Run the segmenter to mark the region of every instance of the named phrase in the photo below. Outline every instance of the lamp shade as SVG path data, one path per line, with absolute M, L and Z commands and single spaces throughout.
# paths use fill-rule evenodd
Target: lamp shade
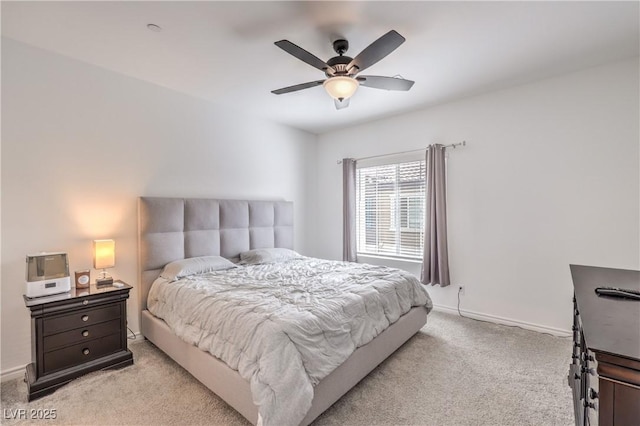
M 114 240 L 110 239 L 103 240 L 94 240 L 93 242 L 94 260 L 93 264 L 95 269 L 101 269 L 110 268 L 115 266 L 115 244 Z
M 324 81 L 323 85 L 325 89 L 330 96 L 335 99 L 342 100 L 350 98 L 356 91 L 359 86 L 359 81 L 351 77 L 345 76 L 334 76 L 336 77 L 331 77 Z

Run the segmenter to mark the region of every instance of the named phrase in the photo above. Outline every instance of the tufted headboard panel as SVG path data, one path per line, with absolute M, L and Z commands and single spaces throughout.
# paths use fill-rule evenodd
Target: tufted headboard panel
M 165 264 L 176 260 L 200 256 L 217 255 L 233 260 L 238 260 L 241 252 L 257 248 L 268 248 L 277 247 L 293 249 L 293 203 L 285 201 L 252 201 L 182 198 L 140 197 L 138 205 L 138 237 L 140 298 L 142 309 L 146 309 L 147 296 L 152 283 L 159 275 Z

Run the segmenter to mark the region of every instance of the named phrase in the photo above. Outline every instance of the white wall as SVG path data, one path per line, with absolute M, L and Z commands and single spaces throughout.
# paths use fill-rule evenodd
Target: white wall
M 136 199 L 139 195 L 209 197 L 252 199 L 285 199 L 295 202 L 296 249 L 303 253 L 310 251 L 307 233 L 314 221 L 309 192 L 314 189 L 316 136 L 243 115 L 176 92 L 28 46 L 8 39 L 2 39 L 2 328 L 1 372 L 9 372 L 30 362 L 30 319 L 22 300 L 25 254 L 43 251 L 61 250 L 70 253 L 70 271 L 91 268 L 91 240 L 98 238 L 115 238 L 117 266 L 110 271 L 116 277 L 137 286 Z M 138 292 L 134 287 L 128 305 L 128 325 L 138 331 Z
M 421 148 L 432 143 L 450 144 L 467 140 L 467 147 L 450 151 L 448 176 L 450 265 L 453 285 L 447 288 L 434 287 L 429 290 L 436 305 L 456 307 L 457 285 L 466 286 L 461 305 L 464 310 L 554 329 L 570 329 L 572 286 L 569 269 L 570 263 L 637 269 L 640 265 L 639 234 L 639 75 L 637 59 L 529 84 L 322 135 L 318 145 L 318 221 L 315 254 L 321 257 L 341 259 L 342 218 L 341 168 L 335 161 L 344 157 L 362 157 Z M 418 275 L 420 264 L 399 264 Z

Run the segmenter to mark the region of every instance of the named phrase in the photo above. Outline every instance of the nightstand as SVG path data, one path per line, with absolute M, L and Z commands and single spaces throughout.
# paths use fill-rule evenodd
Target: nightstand
M 32 356 L 32 363 L 27 366 L 25 380 L 27 384 L 29 401 L 51 393 L 72 380 L 93 371 L 125 367 L 133 364 L 132 353 L 127 349 L 126 304 L 131 286 L 117 280 L 125 285 L 119 288 L 111 286 L 98 288 L 93 284 L 87 289 L 72 288 L 71 292 L 31 299 L 24 297 L 25 303 L 31 312 Z

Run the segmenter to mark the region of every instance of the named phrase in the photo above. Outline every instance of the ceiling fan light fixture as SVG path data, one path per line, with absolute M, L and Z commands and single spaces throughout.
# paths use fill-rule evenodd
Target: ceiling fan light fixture
M 336 76 L 328 78 L 324 81 L 323 85 L 328 94 L 333 98 L 341 101 L 345 99 L 349 99 L 355 93 L 359 86 L 359 81 L 351 77 L 345 76 Z

